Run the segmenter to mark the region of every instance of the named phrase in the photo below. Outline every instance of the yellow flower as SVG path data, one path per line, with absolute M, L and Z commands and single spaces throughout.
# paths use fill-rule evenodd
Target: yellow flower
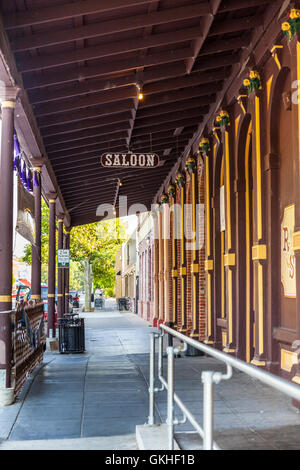
M 243 84 L 245 87 L 250 86 L 250 80 L 249 79 L 245 79 L 243 82 Z
M 220 122 L 221 121 L 221 117 L 219 116 L 217 116 L 216 119 L 217 122 Z
M 209 139 L 207 138 L 202 138 L 201 143 L 202 144 L 209 143 Z
M 290 13 L 290 18 L 293 19 L 300 18 L 300 10 L 296 9 L 292 9 Z
M 290 24 L 288 22 L 284 22 L 282 25 L 282 30 L 285 31 L 289 31 L 290 29 Z
M 221 111 L 220 114 L 221 117 L 229 117 L 229 115 L 227 111 Z
M 260 77 L 258 72 L 254 70 L 252 70 L 249 75 L 251 79 L 257 78 L 259 79 Z

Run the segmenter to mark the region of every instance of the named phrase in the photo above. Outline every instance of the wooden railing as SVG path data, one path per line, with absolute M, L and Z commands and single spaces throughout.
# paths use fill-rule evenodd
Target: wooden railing
M 27 377 L 33 370 L 33 369 L 43 361 L 43 355 L 45 348 L 46 338 L 44 320 L 43 301 L 37 303 L 25 306 L 20 305 L 12 314 L 12 343 L 13 347 L 12 356 L 12 383 L 14 387 L 14 393 L 17 394 L 24 383 Z

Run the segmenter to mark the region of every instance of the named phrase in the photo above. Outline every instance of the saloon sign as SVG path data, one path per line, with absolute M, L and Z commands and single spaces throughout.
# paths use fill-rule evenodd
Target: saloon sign
M 128 168 L 154 168 L 158 166 L 159 162 L 159 158 L 157 154 L 151 153 L 132 153 L 106 153 L 101 156 L 101 164 L 103 167 Z

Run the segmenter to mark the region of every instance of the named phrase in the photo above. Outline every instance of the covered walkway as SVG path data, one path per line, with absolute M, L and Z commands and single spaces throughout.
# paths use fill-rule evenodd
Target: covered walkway
M 0 409 L 1 449 L 85 449 L 136 450 L 135 425 L 146 423 L 148 414 L 148 355 L 149 333 L 153 330 L 148 323 L 131 313 L 114 311 L 86 313 L 86 355 L 61 355 L 56 352 L 46 354 L 42 365 L 27 382 L 21 394 L 14 405 Z M 233 379 L 215 387 L 215 418 L 216 440 L 222 449 L 299 449 L 300 417 L 298 411 L 292 407 L 288 399 L 241 373 L 235 372 Z M 220 366 L 213 360 L 205 357 L 184 357 L 176 359 L 176 391 L 202 424 L 202 394 L 201 371 L 209 369 L 220 370 Z M 200 441 L 193 433 L 190 424 L 177 427 L 177 438 L 182 448 L 195 449 L 200 448 Z M 157 396 L 156 418 L 157 423 L 166 421 L 166 391 Z

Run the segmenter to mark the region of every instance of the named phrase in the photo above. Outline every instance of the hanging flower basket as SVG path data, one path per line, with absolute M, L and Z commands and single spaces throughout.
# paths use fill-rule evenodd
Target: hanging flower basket
M 224 128 L 230 125 L 229 115 L 227 111 L 222 110 L 218 116 L 217 115 L 216 121 L 220 127 Z
M 200 151 L 205 154 L 209 151 L 210 151 L 210 147 L 209 140 L 208 138 L 202 138 L 200 142 L 199 147 Z
M 247 89 L 248 93 L 249 94 L 260 89 L 262 89 L 260 76 L 258 72 L 254 70 L 252 70 L 249 74 L 248 78 L 246 78 L 243 82 L 244 87 Z
M 161 203 L 164 204 L 168 203 L 169 201 L 168 195 L 164 194 L 161 196 Z
M 174 197 L 176 193 L 176 189 L 174 185 L 169 185 L 168 189 L 168 193 L 170 197 Z
M 180 187 L 184 186 L 185 182 L 185 177 L 182 173 L 178 173 L 176 177 L 176 182 Z
M 287 21 L 283 22 L 282 25 L 282 30 L 287 37 L 289 41 L 291 40 L 296 33 L 300 33 L 300 10 L 298 9 L 292 9 L 288 16 L 288 17 Z
M 193 157 L 189 157 L 185 164 L 186 168 L 186 169 L 191 170 L 193 170 L 196 166 L 196 161 Z

